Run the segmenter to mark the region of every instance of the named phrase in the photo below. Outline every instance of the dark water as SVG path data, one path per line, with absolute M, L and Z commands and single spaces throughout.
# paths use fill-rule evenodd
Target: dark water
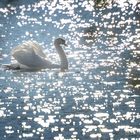
M 138 140 L 140 137 L 140 67 L 139 63 L 140 57 L 140 14 L 138 1 L 134 1 L 124 2 L 123 0 L 103 8 L 95 8 L 93 1 L 67 0 L 68 1 L 60 0 L 55 0 L 51 1 L 39 0 L 29 2 L 17 0 L 7 1 L 0 2 L 0 61 L 1 65 L 6 63 L 10 63 L 11 59 L 10 52 L 13 47 L 25 40 L 36 40 L 43 46 L 48 58 L 56 62 L 58 61 L 53 44 L 54 39 L 58 37 L 64 37 L 67 41 L 69 47 L 65 48 L 69 62 L 69 70 L 66 72 L 61 72 L 57 70 L 27 71 L 5 71 L 2 67 L 0 70 L 0 140 L 15 140 L 19 139 L 26 140 L 36 140 L 43 139 L 47 140 L 78 139 L 82 140 L 99 139 L 104 140 L 129 139 Z

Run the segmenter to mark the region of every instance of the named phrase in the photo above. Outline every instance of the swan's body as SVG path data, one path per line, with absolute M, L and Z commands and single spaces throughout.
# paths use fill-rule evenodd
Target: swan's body
M 57 51 L 59 55 L 60 59 L 60 64 L 55 64 L 50 61 L 49 62 L 46 58 L 46 55 L 44 54 L 43 49 L 39 44 L 32 41 L 27 41 L 20 45 L 16 47 L 12 50 L 12 55 L 17 62 L 18 63 L 14 64 L 7 65 L 8 68 L 15 69 L 43 69 L 47 68 L 51 69 L 58 68 L 64 69 L 68 69 L 68 63 L 67 58 L 64 51 L 63 50 L 62 45 L 65 45 L 65 40 L 59 38 L 55 40 L 54 44 Z

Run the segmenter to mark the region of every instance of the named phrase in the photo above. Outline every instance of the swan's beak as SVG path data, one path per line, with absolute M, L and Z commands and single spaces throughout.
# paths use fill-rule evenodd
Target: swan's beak
M 68 47 L 68 45 L 63 43 L 64 44 L 60 44 L 61 47 Z
M 64 46 L 67 47 L 69 46 L 65 43 Z

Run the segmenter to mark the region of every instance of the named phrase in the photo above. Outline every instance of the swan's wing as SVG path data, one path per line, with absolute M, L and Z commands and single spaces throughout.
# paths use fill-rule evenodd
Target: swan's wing
M 42 57 L 46 57 L 45 52 L 44 54 L 43 49 L 37 42 L 29 41 L 27 42 L 25 42 L 27 46 L 31 46 L 34 50 L 36 54 L 37 55 Z
M 32 66 L 35 62 L 36 63 L 35 59 L 33 58 L 35 58 L 35 54 L 33 49 L 30 47 L 29 46 L 27 50 L 25 46 L 25 49 L 23 45 L 22 47 L 18 48 L 12 52 L 12 55 L 15 59 L 16 60 L 21 64 L 28 66 Z
M 28 41 L 18 46 L 12 50 L 12 56 L 21 64 L 31 67 L 41 67 L 39 66 L 43 65 L 43 62 L 45 58 L 45 54 L 43 53 L 42 48 L 38 46 L 38 44 L 33 43 L 35 42 Z
M 32 51 L 30 52 L 34 51 L 36 55 L 37 55 L 44 58 L 46 57 L 45 53 L 43 52 L 43 48 L 36 42 L 31 41 L 27 41 L 23 43 L 24 44 L 19 45 L 12 50 L 12 56 L 15 52 L 19 51 L 24 50 L 26 50 L 26 52 L 28 51 Z

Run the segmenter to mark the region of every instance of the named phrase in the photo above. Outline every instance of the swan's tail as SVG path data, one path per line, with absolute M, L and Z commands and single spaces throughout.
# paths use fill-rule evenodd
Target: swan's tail
M 2 67 L 6 70 L 11 70 L 9 69 L 14 70 L 19 70 L 20 69 L 20 65 L 16 63 L 17 64 L 3 64 Z

